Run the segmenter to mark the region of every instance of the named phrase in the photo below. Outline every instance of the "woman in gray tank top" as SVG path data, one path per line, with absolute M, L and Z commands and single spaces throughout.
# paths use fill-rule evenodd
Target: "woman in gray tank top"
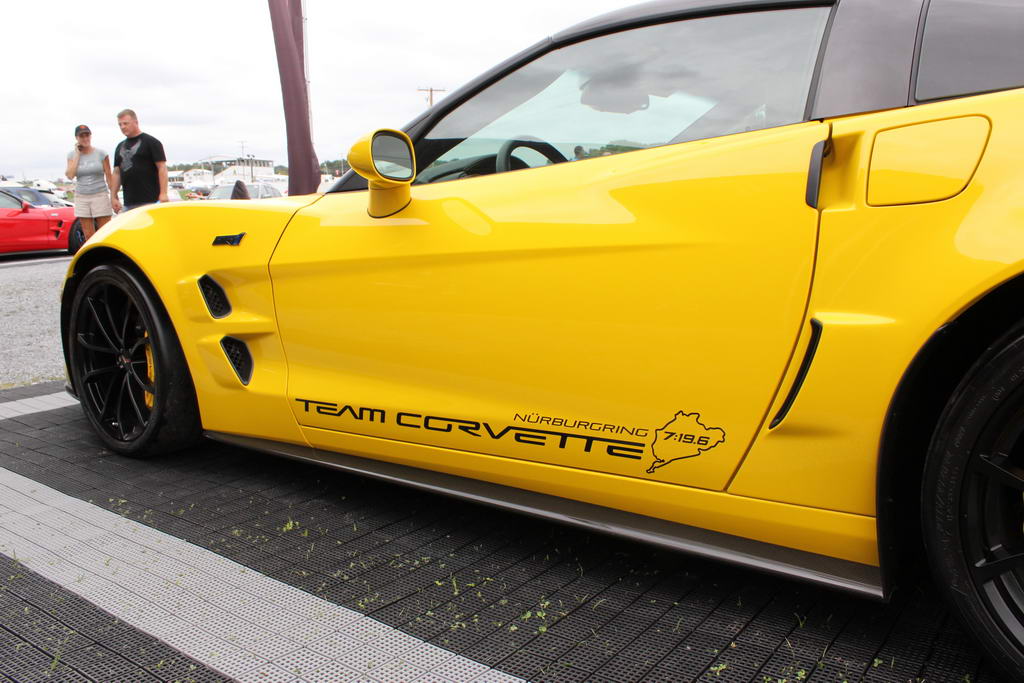
M 110 220 L 112 213 L 109 189 L 112 180 L 110 162 L 107 153 L 91 145 L 91 130 L 85 125 L 80 125 L 75 128 L 76 146 L 67 156 L 66 176 L 70 179 L 76 179 L 75 202 L 76 217 L 81 221 L 84 236 L 87 241 L 93 233 Z

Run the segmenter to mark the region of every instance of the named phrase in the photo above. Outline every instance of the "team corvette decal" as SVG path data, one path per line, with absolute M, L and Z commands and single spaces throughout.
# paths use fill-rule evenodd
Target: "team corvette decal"
M 553 446 L 563 450 L 586 453 L 595 453 L 641 461 L 648 452 L 647 442 L 613 438 L 608 435 L 648 438 L 651 429 L 606 423 L 546 416 L 535 413 L 515 413 L 513 421 L 535 426 L 513 424 L 495 425 L 485 421 L 470 420 L 402 411 L 389 413 L 387 409 L 353 406 L 339 403 L 296 398 L 304 412 L 365 422 L 388 424 L 403 428 L 448 433 L 460 433 L 476 439 L 513 442 L 529 446 Z M 694 457 L 712 449 L 725 441 L 725 431 L 717 427 L 708 427 L 700 421 L 700 414 L 679 411 L 664 427 L 654 430 L 655 438 L 650 447 L 654 460 L 645 472 L 650 473 L 670 463 Z M 568 429 L 586 431 L 582 434 L 564 430 Z
M 647 437 L 649 432 L 647 428 L 629 427 L 613 424 L 539 415 L 535 412 L 519 414 L 514 413 L 514 421 L 532 424 L 543 424 L 568 428 L 601 432 L 609 432 L 615 434 L 627 434 L 631 436 Z
M 297 398 L 296 402 L 303 403 L 304 411 L 339 417 L 346 416 L 355 420 L 392 424 L 402 428 L 419 429 L 446 433 L 459 432 L 475 438 L 512 441 L 525 445 L 542 446 L 553 445 L 562 450 L 575 450 L 591 454 L 596 446 L 607 455 L 640 460 L 645 452 L 645 444 L 602 436 L 524 427 L 513 425 L 495 426 L 483 421 L 469 420 L 401 411 L 394 413 L 392 418 L 385 409 L 361 407 Z

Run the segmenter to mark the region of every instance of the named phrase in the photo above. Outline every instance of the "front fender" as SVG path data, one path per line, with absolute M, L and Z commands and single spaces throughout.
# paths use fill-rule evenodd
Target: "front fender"
M 62 328 L 67 349 L 67 317 L 78 281 L 84 273 L 98 264 L 120 261 L 142 273 L 166 310 L 179 339 L 194 382 L 204 429 L 305 444 L 285 401 L 287 371 L 282 344 L 278 335 L 268 264 L 279 239 L 294 213 L 320 199 L 318 194 L 252 202 L 187 202 L 136 209 L 115 218 L 89 240 L 70 263 L 62 297 Z M 248 384 L 241 383 L 220 344 L 226 335 L 244 341 L 254 359 L 254 371 Z M 230 302 L 231 312 L 226 317 L 213 318 L 197 283 L 207 275 L 222 287 Z M 214 244 L 216 237 L 244 234 L 236 244 Z

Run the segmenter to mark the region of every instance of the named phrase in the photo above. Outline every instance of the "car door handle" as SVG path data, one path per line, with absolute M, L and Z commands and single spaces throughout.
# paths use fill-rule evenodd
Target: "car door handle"
M 827 156 L 829 139 L 825 139 L 816 143 L 812 149 L 811 154 L 808 173 L 805 200 L 807 205 L 814 209 L 818 209 L 822 168 L 824 157 Z

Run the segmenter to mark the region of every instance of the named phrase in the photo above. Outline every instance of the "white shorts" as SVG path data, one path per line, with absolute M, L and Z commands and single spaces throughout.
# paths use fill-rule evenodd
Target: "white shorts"
M 112 208 L 108 192 L 101 192 L 99 193 L 85 195 L 75 194 L 75 213 L 77 217 L 89 218 L 104 217 L 108 217 L 112 215 Z

